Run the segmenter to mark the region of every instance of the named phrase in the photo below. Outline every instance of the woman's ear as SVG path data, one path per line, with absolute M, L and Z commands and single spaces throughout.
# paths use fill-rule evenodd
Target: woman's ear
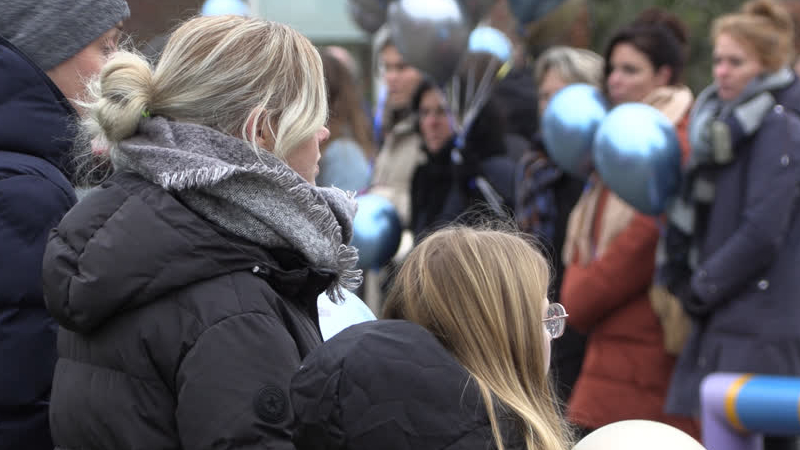
M 259 147 L 271 152 L 274 150 L 274 146 L 275 140 L 270 127 L 266 126 L 266 120 L 264 120 L 263 116 L 251 115 L 248 119 L 245 130 L 248 137 L 253 136 L 253 132 L 255 127 L 255 141 Z

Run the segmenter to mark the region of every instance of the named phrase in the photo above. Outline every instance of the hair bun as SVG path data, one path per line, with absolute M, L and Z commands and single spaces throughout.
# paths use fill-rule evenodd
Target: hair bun
M 149 63 L 142 57 L 133 53 L 122 51 L 112 56 L 103 68 L 98 79 L 90 84 L 90 96 L 98 100 L 89 105 L 89 115 L 99 128 L 107 141 L 114 144 L 131 136 L 135 133 L 141 119 L 150 113 L 148 108 L 151 102 L 153 79 L 152 69 Z
M 662 27 L 669 31 L 678 41 L 684 47 L 688 45 L 689 41 L 689 33 L 688 29 L 681 19 L 674 14 L 668 11 L 658 7 L 651 7 L 641 12 L 634 21 L 634 25 L 655 26 Z
M 793 32 L 794 27 L 792 18 L 788 11 L 780 4 L 773 0 L 754 0 L 746 3 L 741 7 L 741 12 L 745 14 L 762 17 L 769 21 L 778 29 L 782 31 L 788 31 Z

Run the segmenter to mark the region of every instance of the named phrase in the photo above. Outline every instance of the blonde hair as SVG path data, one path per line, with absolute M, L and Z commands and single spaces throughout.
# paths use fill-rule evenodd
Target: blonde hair
M 566 450 L 569 446 L 569 433 L 556 408 L 557 403 L 547 376 L 544 345 L 547 338 L 542 324 L 543 308 L 549 281 L 549 265 L 545 257 L 520 235 L 503 231 L 473 229 L 464 227 L 453 227 L 438 231 L 425 239 L 411 252 L 399 272 L 386 302 L 383 314 L 386 319 L 404 319 L 417 323 L 432 332 L 441 342 L 469 371 L 482 393 L 498 450 L 504 447 L 493 398 L 520 420 L 528 450 Z
M 320 55 L 309 40 L 293 29 L 283 24 L 238 16 L 195 17 L 181 25 L 171 36 L 155 67 L 138 54 L 126 51 L 117 52 L 108 61 L 97 78 L 90 83 L 88 98 L 81 103 L 87 112 L 84 126 L 92 137 L 100 137 L 109 143 L 112 152 L 117 143 L 133 135 L 143 117 L 151 115 L 163 116 L 177 121 L 203 125 L 247 141 L 255 152 L 260 151 L 257 141 L 259 130 L 268 130 L 272 134 L 264 139 L 275 144 L 269 150 L 282 160 L 299 144 L 313 136 L 326 123 L 328 110 Z
M 794 56 L 794 26 L 791 15 L 781 4 L 772 0 L 753 0 L 744 4 L 738 12 L 721 16 L 713 22 L 711 36 L 714 41 L 721 34 L 728 34 L 742 44 L 750 46 L 755 52 L 766 71 L 773 72 L 788 64 Z
M 566 84 L 586 83 L 601 89 L 604 76 L 603 72 L 604 62 L 602 57 L 593 51 L 565 46 L 554 46 L 542 53 L 537 59 L 534 66 L 534 77 L 537 86 L 541 85 L 547 72 L 552 69 L 556 71 Z

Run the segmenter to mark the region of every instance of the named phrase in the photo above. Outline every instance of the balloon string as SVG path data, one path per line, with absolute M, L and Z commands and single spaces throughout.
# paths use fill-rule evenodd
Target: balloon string
M 468 73 L 467 82 L 467 87 L 465 99 L 465 105 L 470 105 L 473 100 L 475 91 L 475 65 L 470 65 Z
M 454 118 L 458 118 L 460 110 L 459 100 L 460 96 L 460 81 L 457 77 L 453 79 L 451 86 L 451 113 Z M 461 129 L 456 119 L 456 127 L 454 127 L 455 131 L 457 132 Z
M 476 186 L 487 201 L 487 202 L 494 212 L 502 219 L 508 219 L 508 215 L 502 205 L 503 201 L 501 197 L 497 192 L 484 177 L 479 175 L 475 179 Z
M 491 59 L 489 64 L 485 70 L 477 89 L 470 103 L 466 107 L 466 111 L 459 130 L 457 132 L 456 146 L 463 148 L 467 134 L 473 122 L 482 108 L 488 100 L 491 89 L 491 81 L 498 75 L 498 70 L 497 66 L 499 61 L 495 59 Z M 453 81 L 457 83 L 458 79 L 456 76 Z

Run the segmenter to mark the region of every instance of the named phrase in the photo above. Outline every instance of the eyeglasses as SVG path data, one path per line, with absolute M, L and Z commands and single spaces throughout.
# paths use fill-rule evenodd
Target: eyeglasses
M 552 303 L 548 305 L 546 316 L 543 321 L 545 328 L 552 339 L 556 339 L 562 336 L 564 332 L 568 315 L 563 305 L 559 303 Z

